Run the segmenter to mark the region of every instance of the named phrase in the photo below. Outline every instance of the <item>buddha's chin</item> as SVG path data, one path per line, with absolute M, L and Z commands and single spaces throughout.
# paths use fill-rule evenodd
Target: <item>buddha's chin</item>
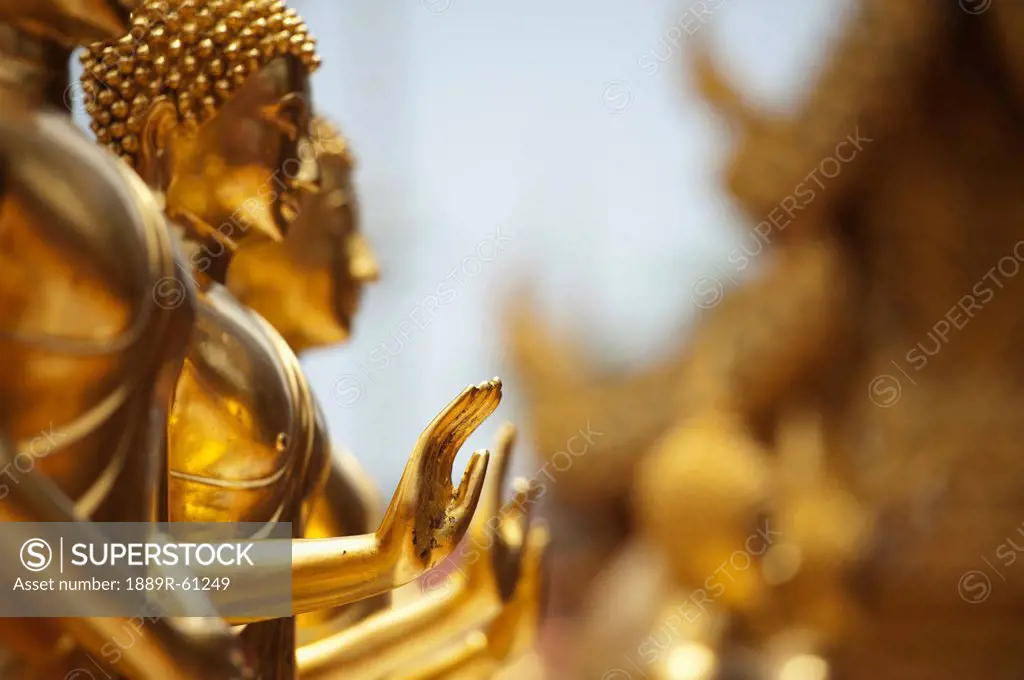
M 335 305 L 335 313 L 339 325 L 344 328 L 347 335 L 351 335 L 354 320 L 360 308 L 361 290 L 354 293 L 354 295 L 348 296 L 338 301 Z

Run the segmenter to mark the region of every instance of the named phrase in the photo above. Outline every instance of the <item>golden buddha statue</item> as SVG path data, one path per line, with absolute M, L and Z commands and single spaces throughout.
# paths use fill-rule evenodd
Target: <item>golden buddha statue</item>
M 458 490 L 450 486 L 453 455 L 500 401 L 500 382 L 494 381 L 466 390 L 425 431 L 379 526 L 366 526 L 376 514 L 358 471 L 332 457 L 322 419 L 294 353 L 345 340 L 363 283 L 377 278 L 377 264 L 359 232 L 355 199 L 350 180 L 352 160 L 346 144 L 327 122 L 313 115 L 308 78 L 320 61 L 303 22 L 279 0 L 141 2 L 132 15 L 132 31 L 118 40 L 93 45 L 82 58 L 87 107 L 97 139 L 134 169 L 158 199 L 189 257 L 191 275 L 198 290 L 198 314 L 175 395 L 169 426 L 169 518 L 180 521 L 291 521 L 298 539 L 293 546 L 293 612 L 306 615 L 299 633 L 292 620 L 243 621 L 245 649 L 259 655 L 258 671 L 282 678 L 294 675 L 295 646 L 326 645 L 383 602 L 354 611 L 339 609 L 411 581 L 452 551 L 471 521 L 485 477 L 487 453 L 474 455 Z M 352 498 L 326 498 L 324 488 Z M 155 290 L 158 300 L 173 291 Z
M 136 176 L 91 145 L 75 130 L 62 98 L 68 84 L 67 61 L 74 46 L 117 34 L 127 28 L 127 9 L 112 0 L 0 2 L 0 86 L 5 94 L 0 112 L 3 211 L 0 215 L 0 264 L 5 276 L 0 294 L 0 456 L 4 477 L 0 490 L 0 521 L 148 521 L 158 519 L 166 467 L 166 416 L 194 312 L 193 294 L 156 202 Z M 0 620 L 4 649 L 3 677 L 54 677 L 78 666 L 84 652 L 101 659 L 104 643 L 134 620 L 116 618 Z M 119 658 L 119 671 L 141 678 L 145 672 L 180 679 L 212 674 L 235 678 L 241 671 L 239 652 L 225 625 L 210 622 L 185 629 L 173 621 L 154 621 Z M 175 309 L 157 306 L 151 291 L 162 282 L 172 283 L 182 295 Z
M 298 252 L 286 239 L 291 224 L 303 225 L 294 213 L 306 194 L 322 195 L 320 157 L 315 153 L 308 76 L 320 63 L 302 20 L 278 0 L 256 0 L 200 3 L 184 0 L 178 3 L 144 2 L 132 14 L 133 31 L 118 40 L 93 45 L 84 56 L 83 87 L 96 138 L 127 162 L 160 199 L 188 254 L 198 291 L 198 312 L 168 427 L 170 465 L 169 518 L 178 521 L 290 521 L 303 526 L 328 475 L 330 459 L 323 424 L 293 351 L 274 326 L 288 327 L 292 299 L 306 293 L 305 284 L 325 270 L 330 289 L 308 304 L 334 304 L 339 275 L 365 276 L 365 253 L 342 243 L 351 259 L 289 273 L 283 284 L 299 279 L 295 290 L 284 284 L 272 290 L 245 277 L 262 254 L 274 268 Z M 471 461 L 466 484 L 455 495 L 443 485 L 418 498 L 420 475 L 445 477 L 453 440 L 438 445 L 427 435 L 419 445 L 427 459 L 410 461 L 408 497 L 391 510 L 406 513 L 405 501 L 438 503 L 435 493 L 455 499 L 441 505 L 468 520 L 483 480 L 484 457 Z M 469 390 L 436 421 L 445 435 L 467 436 L 498 404 L 501 386 L 495 381 Z M 428 564 L 433 550 L 460 532 L 445 535 L 426 529 L 416 540 L 416 552 Z M 237 266 L 243 294 L 259 295 L 262 317 L 243 306 L 229 289 Z M 299 349 L 326 341 L 311 334 L 290 337 Z M 278 243 L 289 248 L 283 255 L 266 247 Z M 310 237 L 308 225 L 295 235 Z
M 1023 397 L 1017 348 L 1024 297 L 1017 274 L 1022 254 L 1016 220 L 1024 213 L 1020 182 L 1022 49 L 1019 35 L 1024 9 L 1014 3 L 861 2 L 808 100 L 792 117 L 757 113 L 715 70 L 706 54 L 698 55 L 701 85 L 707 97 L 737 125 L 738 147 L 727 174 L 730 192 L 759 225 L 755 232 L 765 246 L 762 272 L 729 294 L 697 324 L 681 388 L 681 416 L 675 430 L 643 464 L 635 494 L 646 532 L 666 547 L 680 579 L 691 587 L 737 550 L 765 513 L 780 541 L 719 600 L 758 631 L 753 642 L 767 652 L 774 637 L 799 629 L 810 634 L 800 662 L 818 675 L 859 679 L 1017 678 L 1024 670 L 1018 642 L 1024 588 L 1006 567 L 1016 553 L 1006 545 L 1024 510 L 1017 451 L 1018 403 Z

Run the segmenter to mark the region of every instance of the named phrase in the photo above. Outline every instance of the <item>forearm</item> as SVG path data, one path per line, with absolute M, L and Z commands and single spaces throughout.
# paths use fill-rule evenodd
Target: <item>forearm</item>
M 316 539 L 294 539 L 290 541 L 291 563 L 282 566 L 288 573 L 281 574 L 281 568 L 271 567 L 265 570 L 237 568 L 226 571 L 220 567 L 216 575 L 229 578 L 233 588 L 244 598 L 249 598 L 251 593 L 258 593 L 263 580 L 270 578 L 291 576 L 291 615 L 298 615 L 345 605 L 389 591 L 405 583 L 396 574 L 394 556 L 383 547 L 376 533 L 352 536 Z M 229 624 L 238 625 L 268 620 L 278 616 L 253 614 L 227 617 Z
M 465 680 L 491 677 L 501 664 L 490 653 L 486 632 L 474 631 L 463 638 L 457 645 L 443 650 L 425 662 L 417 664 L 416 668 L 393 674 L 388 680 Z
M 302 677 L 326 671 L 350 677 L 381 677 L 425 656 L 465 631 L 473 629 L 489 621 L 500 609 L 496 600 L 472 597 L 465 580 L 452 575 L 455 580 L 443 595 L 428 594 L 408 605 L 382 612 L 366 620 L 359 626 L 336 633 L 299 648 L 296 655 Z

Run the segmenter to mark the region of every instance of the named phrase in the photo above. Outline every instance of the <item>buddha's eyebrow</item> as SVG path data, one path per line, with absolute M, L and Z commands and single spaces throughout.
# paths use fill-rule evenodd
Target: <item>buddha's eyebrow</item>
M 271 124 L 280 132 L 284 134 L 293 142 L 297 140 L 301 131 L 308 127 L 308 106 L 303 94 L 292 92 L 283 96 L 275 103 L 260 107 L 259 114 L 261 119 Z

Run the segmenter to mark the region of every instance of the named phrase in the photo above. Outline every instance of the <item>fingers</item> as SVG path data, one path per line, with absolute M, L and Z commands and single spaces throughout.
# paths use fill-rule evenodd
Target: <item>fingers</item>
M 530 529 L 525 542 L 523 557 L 523 585 L 525 590 L 539 594 L 542 585 L 543 569 L 543 560 L 551 540 L 550 529 L 544 524 L 539 523 Z
M 494 491 L 497 504 L 500 505 L 500 485 L 508 475 L 517 434 L 516 426 L 506 421 L 499 429 L 496 436 L 496 444 L 494 450 L 493 469 L 495 473 L 492 477 L 497 483 L 488 485 L 497 487 Z
M 418 455 L 413 458 L 422 465 L 421 472 L 427 479 L 438 478 L 450 479 L 455 457 L 459 450 L 469 437 L 494 411 L 500 403 L 502 395 L 501 380 L 496 378 L 479 385 L 469 387 L 446 407 L 422 433 L 417 446 Z
M 450 533 L 448 534 L 453 546 L 462 538 L 477 512 L 486 479 L 490 454 L 486 451 L 479 451 L 474 453 L 468 464 L 461 483 L 454 496 L 449 514 L 451 522 L 445 527 Z
M 435 563 L 442 553 L 447 554 L 465 533 L 478 506 L 484 486 L 489 457 L 486 452 L 475 452 L 467 467 L 462 482 L 453 492 L 451 478 L 455 457 L 468 438 L 497 407 L 501 399 L 501 381 L 496 378 L 465 390 L 442 411 L 422 433 L 401 480 L 396 497 L 404 500 L 402 513 L 411 512 L 413 527 L 412 536 L 415 554 L 423 567 Z
M 516 496 L 495 512 L 485 509 L 489 489 L 485 487 L 484 495 L 470 524 L 470 542 L 483 552 L 482 557 L 465 564 L 465 572 L 473 586 L 483 590 L 496 592 L 503 602 L 507 602 L 512 596 L 520 568 L 523 544 L 530 522 L 529 504 L 539 487 L 533 487 L 522 478 L 514 483 L 518 490 Z M 488 479 L 493 479 L 495 467 L 492 459 Z
M 487 634 L 491 653 L 498 661 L 523 652 L 533 643 L 539 625 L 542 606 L 543 576 L 543 559 L 550 540 L 550 532 L 544 524 L 532 527 L 526 539 L 522 559 L 522 568 L 519 573 L 512 600 L 488 627 Z
M 468 436 L 468 433 L 463 434 L 461 429 L 453 426 L 452 421 L 464 416 L 467 422 L 463 425 L 473 427 L 467 423 L 474 423 L 478 425 L 492 413 L 500 402 L 502 395 L 502 383 L 498 377 L 474 386 L 468 387 L 445 408 L 428 429 L 435 428 L 444 431 L 451 429 L 459 430 L 453 434 Z
M 496 540 L 505 546 L 508 551 L 513 554 L 519 554 L 523 547 L 524 539 L 530 527 L 531 517 L 529 510 L 531 504 L 536 500 L 540 487 L 521 478 L 516 480 L 517 491 L 513 499 L 502 510 L 502 520 L 496 531 Z
M 455 457 L 468 438 L 497 407 L 501 399 L 501 381 L 496 379 L 468 388 L 445 409 L 424 432 L 420 441 L 420 485 L 425 491 L 438 493 L 430 501 L 437 504 L 439 510 L 447 506 L 450 499 L 451 478 Z
M 512 500 L 506 504 L 502 512 L 503 520 L 509 523 L 519 524 L 529 519 L 529 514 L 528 509 L 531 498 L 539 487 L 527 482 L 521 478 L 516 480 L 516 484 L 520 485 Z
M 514 645 L 516 653 L 523 651 L 532 643 L 539 625 L 543 604 L 544 578 L 544 560 L 550 541 L 550 531 L 546 525 L 540 524 L 531 528 L 526 539 L 519 582 L 516 589 L 515 598 L 521 600 L 522 609 L 519 624 L 519 634 Z
M 522 558 L 521 567 L 515 590 L 514 600 L 520 608 L 520 622 L 530 626 L 535 626 L 538 622 L 542 596 L 543 584 L 543 562 L 550 540 L 550 532 L 547 526 L 543 524 L 538 524 L 530 529 L 525 542 Z
M 501 508 L 503 492 L 503 486 L 509 470 L 516 433 L 516 427 L 510 423 L 504 423 L 499 429 L 496 438 L 496 446 L 488 466 L 489 472 L 486 478 L 482 495 L 471 526 L 472 534 L 478 542 L 485 543 L 488 530 L 488 521 L 502 512 Z

